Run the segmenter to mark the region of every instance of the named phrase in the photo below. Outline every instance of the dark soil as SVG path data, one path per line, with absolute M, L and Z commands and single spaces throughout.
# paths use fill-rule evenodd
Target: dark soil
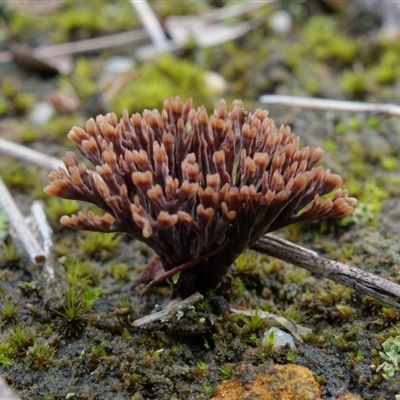
M 84 246 L 93 240 L 90 235 L 62 227 L 58 221 L 69 205 L 73 212 L 86 206 L 54 200 L 43 194 L 47 173 L 1 155 L 0 173 L 25 214 L 34 199 L 42 200 L 54 231 L 51 265 L 56 270 L 56 280 L 49 280 L 43 268 L 32 266 L 18 243 L 11 235 L 0 241 L 0 373 L 22 399 L 207 399 L 225 376 L 225 368 L 234 371 L 241 364 L 285 364 L 289 362 L 309 367 L 320 385 L 324 399 L 332 399 L 350 391 L 364 399 L 393 399 L 400 391 L 399 370 L 390 378 L 375 370 L 384 361 L 379 353 L 388 337 L 400 336 L 399 311 L 371 298 L 361 297 L 353 290 L 280 261 L 249 252 L 247 262 L 255 262 L 254 268 L 245 271 L 233 265 L 229 278 L 231 285 L 229 301 L 252 309 L 260 308 L 294 319 L 313 330 L 293 354 L 287 349 L 267 354 L 260 344 L 266 326 L 255 328 L 228 311 L 219 315 L 213 302 L 204 301 L 168 319 L 137 328 L 131 326 L 132 321 L 158 310 L 168 303 L 171 290 L 166 286 L 155 287 L 147 297 L 139 297 L 141 287 L 131 292 L 129 287 L 153 254 L 145 246 L 126 237 L 108 247 L 102 241 L 93 251 Z M 267 22 L 241 39 L 212 49 L 199 49 L 190 45 L 177 59 L 169 62 L 172 72 L 146 64 L 136 66 L 140 76 L 102 107 L 128 102 L 131 112 L 141 111 L 145 97 L 155 107 L 161 108 L 163 98 L 170 95 L 193 96 L 195 106 L 200 106 L 197 97 L 210 109 L 218 104 L 217 96 L 203 86 L 177 84 L 172 77 L 180 74 L 179 65 L 187 76 L 200 74 L 199 70 L 214 70 L 226 79 L 228 88 L 223 96 L 229 101 L 241 97 L 249 111 L 257 107 L 267 108 L 277 124 L 289 124 L 301 138 L 303 145 L 318 145 L 327 150 L 322 164 L 344 178 L 344 186 L 360 201 L 353 215 L 340 221 L 328 221 L 286 228 L 280 234 L 301 245 L 316 250 L 321 256 L 345 262 L 400 283 L 400 126 L 398 118 L 388 116 L 325 112 L 273 105 L 266 107 L 256 100 L 262 93 L 273 93 L 400 103 L 400 75 L 389 59 L 400 61 L 400 42 L 379 39 L 376 33 L 379 21 L 350 7 L 328 11 L 316 3 L 308 9 L 300 4 L 285 3 L 294 20 L 294 30 L 285 37 L 274 35 Z M 16 141 L 43 152 L 60 157 L 73 147 L 65 137 L 72 125 L 81 124 L 96 111 L 84 107 L 109 84 L 99 78 L 105 61 L 115 54 L 131 54 L 135 49 L 130 47 L 81 56 L 73 73 L 64 77 L 43 77 L 31 70 L 23 70 L 13 64 L 0 65 L 0 102 L 6 105 L 0 116 L 0 137 Z M 34 45 L 41 43 L 46 32 L 52 32 L 52 39 L 60 42 L 98 36 L 139 27 L 138 21 L 119 14 L 131 12 L 126 3 L 120 10 L 112 1 L 98 2 L 98 26 L 77 17 L 75 24 L 65 22 L 72 12 L 81 13 L 79 6 L 65 5 L 45 17 L 4 7 L 0 8 L 1 28 L 13 39 Z M 72 85 L 81 105 L 69 115 L 56 114 L 44 127 L 32 127 L 27 115 L 35 102 L 43 100 L 52 91 L 59 91 L 67 81 Z M 169 10 L 165 2 L 154 2 L 153 6 L 163 16 L 173 13 L 196 13 L 208 5 L 200 1 L 196 9 Z M 67 317 L 68 287 L 74 292 L 74 318 Z M 4 250 L 13 244 L 17 247 L 17 256 L 11 261 Z M 144 84 L 149 77 L 160 82 L 156 97 L 151 86 Z M 115 30 L 109 25 L 102 6 L 114 17 Z M 267 20 L 273 9 L 266 7 L 258 13 Z M 16 96 L 23 93 L 32 97 L 25 102 Z M 378 68 L 388 68 L 385 77 L 379 75 Z M 22 331 L 22 338 L 18 343 L 16 331 Z

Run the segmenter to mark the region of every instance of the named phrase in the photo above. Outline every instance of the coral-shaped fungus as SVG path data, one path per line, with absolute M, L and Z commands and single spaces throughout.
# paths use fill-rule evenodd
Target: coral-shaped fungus
M 86 131 L 74 126 L 68 136 L 79 150 L 96 168 L 97 174 L 87 170 L 71 151 L 66 154 L 64 161 L 66 168 L 49 174 L 50 185 L 45 188 L 46 193 L 63 198 L 80 200 L 94 204 L 106 212 L 102 217 L 91 213 L 61 217 L 61 223 L 76 229 L 106 232 L 124 232 L 152 248 L 157 254 L 133 286 L 150 281 L 143 293 L 156 283 L 173 277 L 174 294 L 186 297 L 196 291 L 204 292 L 218 288 L 229 267 L 238 256 L 266 233 L 300 221 L 341 217 L 351 213 L 356 202 L 345 190 L 339 188 L 342 178 L 316 165 L 323 156 L 323 149 L 316 147 L 299 148 L 299 137 L 291 133 L 288 126 L 277 129 L 265 110 L 258 109 L 252 114 L 244 111 L 242 101 L 235 101 L 229 112 L 223 100 L 209 118 L 204 107 L 193 109 L 191 99 L 184 103 L 171 97 L 165 101 L 163 112 L 144 110 L 143 115 L 135 114 L 130 117 L 125 109 L 119 123 L 114 113 L 87 120 Z M 336 190 L 333 197 L 324 201 L 319 197 Z

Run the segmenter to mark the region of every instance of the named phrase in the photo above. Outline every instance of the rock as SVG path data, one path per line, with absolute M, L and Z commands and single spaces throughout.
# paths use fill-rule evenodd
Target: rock
M 5 381 L 0 377 L 0 399 L 5 400 L 20 400 L 20 397 L 14 394 L 11 390 L 7 385 Z
M 132 69 L 135 65 L 134 61 L 132 58 L 121 56 L 114 56 L 106 61 L 104 65 L 104 74 L 110 77 L 116 77 L 125 73 Z
M 241 366 L 235 371 L 232 379 L 224 381 L 218 386 L 214 395 L 213 400 L 229 400 L 246 399 L 269 400 L 295 400 L 299 399 L 306 400 L 319 400 L 321 395 L 319 386 L 310 370 L 304 367 L 290 364 L 286 365 L 275 365 L 269 366 L 263 365 L 256 367 L 246 364 Z
M 225 93 L 227 89 L 228 86 L 226 80 L 220 75 L 212 71 L 206 71 L 205 74 L 205 79 L 206 85 L 211 92 L 214 96 L 219 96 Z
M 210 304 L 214 313 L 217 315 L 221 315 L 222 314 L 230 309 L 230 306 L 227 300 L 222 296 L 216 296 L 210 299 Z
M 55 110 L 53 106 L 47 102 L 43 101 L 35 104 L 29 115 L 29 122 L 33 125 L 37 127 L 40 127 L 46 124 L 51 118 L 55 113 Z
M 269 20 L 269 25 L 272 30 L 275 34 L 283 36 L 286 35 L 291 32 L 293 24 L 292 17 L 290 13 L 288 11 L 284 10 L 280 10 L 275 12 L 271 15 L 271 16 Z
M 262 346 L 267 346 L 271 332 L 272 333 L 274 334 L 274 340 L 273 345 L 271 350 L 274 351 L 282 347 L 289 346 L 291 350 L 297 349 L 296 348 L 293 339 L 291 335 L 275 327 L 271 327 L 271 328 L 267 330 L 264 334 L 262 341 Z

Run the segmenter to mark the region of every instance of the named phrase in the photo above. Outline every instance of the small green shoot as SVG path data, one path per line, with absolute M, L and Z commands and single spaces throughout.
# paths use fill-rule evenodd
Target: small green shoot
M 263 318 L 262 317 L 262 312 L 257 306 L 255 310 L 250 312 L 251 314 L 252 315 L 248 316 L 244 314 L 238 314 L 238 319 L 242 321 L 251 331 L 257 331 L 261 329 L 265 326 L 265 322 Z
M 268 336 L 264 347 L 265 347 L 266 352 L 269 354 L 272 352 L 275 340 L 275 333 L 272 329 Z
M 207 370 L 207 366 L 204 362 L 200 362 L 196 364 L 198 365 L 197 366 L 194 372 L 195 374 L 196 375 L 201 376 L 205 374 Z
M 278 316 L 279 315 L 290 321 L 293 321 L 299 324 L 303 323 L 307 318 L 307 313 L 305 312 L 300 311 L 300 306 L 296 304 L 292 304 L 288 306 L 281 312 L 278 312 Z
M 107 353 L 105 348 L 106 346 L 105 338 L 101 336 L 100 341 L 100 345 L 96 347 L 92 347 L 91 350 L 92 354 L 96 355 L 100 357 L 104 357 L 107 356 Z
M 176 285 L 178 283 L 180 275 L 180 272 L 179 272 L 175 274 L 174 274 L 171 279 L 172 279 L 173 284 Z
M 9 241 L 11 242 L 0 243 L 0 249 L 2 250 L 5 257 L 6 262 L 11 263 L 18 261 L 19 257 L 15 246 L 13 242 Z
M 67 274 L 66 280 L 70 287 L 86 285 L 91 284 L 97 284 L 99 280 L 99 277 L 95 268 L 91 267 L 87 260 L 82 260 L 72 259 L 68 258 L 65 263 L 64 266 L 66 270 Z
M 20 164 L 14 160 L 3 157 L 0 162 L 0 168 L 2 172 L 2 178 L 7 187 L 18 189 L 25 193 L 26 193 L 33 189 L 37 180 L 37 170 L 31 167 L 29 168 L 25 166 Z
M 22 324 L 19 324 L 13 327 L 9 332 L 8 337 L 9 335 L 9 341 L 15 348 L 17 352 L 21 352 L 31 345 L 32 345 L 33 339 L 33 338 L 26 325 Z
M 290 352 L 288 352 L 286 356 L 286 360 L 289 362 L 293 362 L 295 357 L 294 353 Z
M 6 297 L 2 297 L 1 299 L 0 297 L 0 317 L 4 320 L 9 321 L 14 319 L 19 308 L 19 303 L 14 302 L 11 298 Z
M 380 159 L 382 166 L 386 171 L 393 171 L 397 169 L 398 164 L 397 157 L 390 155 L 385 155 L 387 156 L 382 156 Z
M 79 210 L 79 205 L 78 201 L 74 200 L 62 199 L 54 197 L 49 196 L 46 200 L 47 205 L 46 214 L 49 218 L 51 220 L 55 222 L 59 220 L 63 215 L 69 215 L 76 214 Z
M 369 128 L 373 129 L 377 129 L 379 125 L 379 121 L 378 119 L 374 117 L 371 117 L 366 120 L 366 124 Z
M 65 298 L 65 302 L 62 307 L 61 311 L 55 310 L 56 313 L 64 318 L 69 322 L 76 320 L 81 318 L 84 313 L 90 309 L 90 307 L 85 301 L 85 297 L 82 292 L 78 292 L 75 288 L 69 287 L 64 293 Z
M 164 348 L 160 348 L 155 351 L 154 352 L 154 357 L 156 358 L 160 357 L 163 352 L 164 352 Z
M 260 265 L 261 256 L 257 255 L 250 251 L 246 251 L 239 256 L 234 263 L 236 268 L 235 269 L 235 275 L 255 275 Z
M 3 368 L 7 368 L 11 366 L 12 365 L 11 358 L 14 356 L 12 348 L 10 344 L 6 342 L 2 342 L 4 343 L 0 343 L 0 364 Z
M 224 380 L 231 379 L 233 374 L 232 369 L 228 364 L 223 364 L 219 369 L 221 373 L 222 376 L 220 377 Z
M 203 387 L 203 389 L 206 394 L 206 395 L 211 396 L 213 393 L 213 388 L 210 386 L 204 384 L 202 387 Z
M 128 278 L 128 267 L 126 264 L 122 263 L 115 263 L 111 265 L 111 273 L 113 277 L 117 282 L 121 282 L 127 280 Z
M 84 314 L 91 309 L 95 300 L 99 297 L 101 289 L 79 289 L 71 286 L 64 291 L 65 302 L 58 310 L 52 310 L 58 315 L 65 319 L 67 336 L 73 336 L 80 332 L 83 328 L 83 322 L 85 321 Z
M 78 243 L 85 253 L 91 255 L 101 250 L 111 251 L 115 248 L 122 238 L 122 236 L 115 233 L 91 232 L 84 232 L 81 237 L 78 238 Z
M 367 80 L 365 74 L 361 72 L 354 72 L 350 70 L 345 70 L 342 75 L 341 84 L 344 91 L 349 97 L 354 98 L 358 98 L 362 97 L 366 94 L 367 88 Z
M 362 127 L 360 119 L 356 117 L 350 117 L 347 122 L 350 129 L 356 132 L 358 132 L 360 131 Z
M 5 240 L 8 235 L 9 229 L 9 225 L 8 220 L 4 211 L 0 208 L 0 242 Z
M 54 355 L 56 351 L 54 347 L 45 342 L 43 338 L 38 338 L 34 345 L 28 348 L 26 352 L 26 362 L 33 367 L 37 369 L 42 369 L 47 363 Z

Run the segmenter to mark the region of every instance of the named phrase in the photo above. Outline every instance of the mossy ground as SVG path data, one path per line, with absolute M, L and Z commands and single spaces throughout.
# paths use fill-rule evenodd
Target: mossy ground
M 310 368 L 321 387 L 323 398 L 334 398 L 346 392 L 356 393 L 364 399 L 389 399 L 400 393 L 399 375 L 386 379 L 374 369 L 384 361 L 379 354 L 385 340 L 400 334 L 399 312 L 370 298 L 362 298 L 352 290 L 277 260 L 250 253 L 232 268 L 230 302 L 271 311 L 299 321 L 314 331 L 294 353 L 287 350 L 272 354 L 259 346 L 264 329 L 227 313 L 217 316 L 211 303 L 203 302 L 167 321 L 154 323 L 143 328 L 132 328 L 130 322 L 164 306 L 168 302 L 169 288 L 157 287 L 148 297 L 140 298 L 139 291 L 130 291 L 129 286 L 152 255 L 147 248 L 126 238 L 109 238 L 72 231 L 61 227 L 57 221 L 62 214 L 75 212 L 82 205 L 48 198 L 41 190 L 46 184 L 46 173 L 2 157 L 0 171 L 24 213 L 34 199 L 42 199 L 54 231 L 54 250 L 51 262 L 56 272 L 56 281 L 48 281 L 43 269 L 31 266 L 18 245 L 10 238 L 4 239 L 0 256 L 0 371 L 12 388 L 24 399 L 171 399 L 207 399 L 220 382 L 241 364 L 295 363 Z M 197 107 L 204 102 L 210 110 L 218 101 L 201 83 L 201 71 L 210 69 L 220 73 L 228 82 L 227 102 L 242 97 L 248 110 L 258 107 L 257 96 L 267 92 L 398 103 L 400 80 L 395 68 L 399 47 L 398 42 L 370 38 L 374 20 L 362 14 L 355 18 L 345 12 L 329 14 L 294 3 L 290 7 L 295 24 L 293 33 L 284 38 L 274 36 L 266 23 L 240 40 L 212 49 L 197 49 L 191 46 L 186 50 L 183 79 L 179 82 L 179 61 L 166 59 L 138 67 L 139 77 L 109 102 L 114 105 L 132 107 L 131 112 L 140 111 L 142 107 L 161 107 L 161 99 L 170 95 L 193 96 Z M 400 125 L 397 118 L 380 115 L 360 115 L 303 110 L 269 105 L 270 115 L 278 123 L 290 124 L 305 145 L 319 145 L 327 150 L 323 164 L 344 177 L 345 186 L 360 200 L 354 215 L 343 220 L 288 227 L 280 234 L 327 257 L 351 264 L 400 283 L 400 181 L 399 177 Z M 66 80 L 74 87 L 82 105 L 87 104 L 95 92 L 105 90 L 97 72 L 113 51 L 82 58 L 71 77 L 45 79 L 12 66 L 1 66 L 0 123 L 2 137 L 28 143 L 32 147 L 59 157 L 72 148 L 65 135 L 73 124 L 82 125 L 89 114 L 56 115 L 47 126 L 36 129 L 29 125 L 26 114 L 32 105 L 31 99 L 42 99 L 49 90 L 57 90 Z M 99 17 L 95 24 L 82 15 L 79 19 L 70 16 L 79 12 L 71 1 L 48 20 L 4 9 L 13 37 L 35 45 L 44 32 L 52 32 L 53 39 L 60 42 L 135 28 L 139 24 L 128 6 L 104 1 L 96 4 Z M 161 15 L 168 15 L 167 2 L 153 2 Z M 158 90 L 141 82 L 141 76 L 161 83 Z M 200 11 L 183 7 L 182 13 Z M 206 8 L 208 4 L 199 2 L 196 7 Z M 266 19 L 270 12 L 266 6 Z

